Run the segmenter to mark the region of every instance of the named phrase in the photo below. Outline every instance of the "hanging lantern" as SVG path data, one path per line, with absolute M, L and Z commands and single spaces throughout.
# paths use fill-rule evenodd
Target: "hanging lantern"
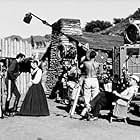
M 23 21 L 28 24 L 30 24 L 32 18 L 32 14 L 31 13 L 27 13 L 24 18 Z

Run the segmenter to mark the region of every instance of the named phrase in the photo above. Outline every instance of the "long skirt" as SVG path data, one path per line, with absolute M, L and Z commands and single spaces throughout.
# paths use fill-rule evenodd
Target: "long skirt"
M 19 112 L 18 115 L 31 116 L 49 116 L 50 113 L 49 112 L 48 105 L 44 90 L 41 84 L 41 83 L 37 84 L 33 84 L 29 89 L 26 95 L 22 104 Z

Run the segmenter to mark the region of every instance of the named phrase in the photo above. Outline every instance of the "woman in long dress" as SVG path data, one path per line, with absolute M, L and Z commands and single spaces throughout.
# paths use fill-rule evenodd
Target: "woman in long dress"
M 44 90 L 41 84 L 42 71 L 38 66 L 38 62 L 37 60 L 33 60 L 31 63 L 31 65 L 33 69 L 33 71 L 31 73 L 31 80 L 29 84 L 29 89 L 26 95 L 22 104 L 19 112 L 18 115 L 29 116 L 48 116 L 50 115 L 48 107 L 48 105 L 45 94 Z

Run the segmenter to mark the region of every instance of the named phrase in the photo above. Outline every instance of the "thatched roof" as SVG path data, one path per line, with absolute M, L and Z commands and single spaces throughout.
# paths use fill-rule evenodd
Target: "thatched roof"
M 87 43 L 89 43 L 89 47 L 95 49 L 108 50 L 112 50 L 113 47 L 115 47 L 113 46 L 118 47 L 124 44 L 123 37 L 119 36 L 115 36 L 107 35 L 97 34 L 85 32 L 84 31 L 82 36 L 70 36 L 73 38 L 84 44 Z

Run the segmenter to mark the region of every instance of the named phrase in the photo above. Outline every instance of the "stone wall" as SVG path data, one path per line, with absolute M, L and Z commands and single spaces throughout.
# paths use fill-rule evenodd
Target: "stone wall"
M 70 41 L 68 36 L 67 35 L 79 35 L 79 36 L 82 35 L 82 30 L 80 24 L 80 20 L 76 19 L 61 19 L 59 20 L 53 24 L 51 40 L 50 47 L 50 54 L 49 67 L 47 73 L 46 83 L 47 93 L 48 94 L 50 95 L 52 93 L 52 89 L 55 87 L 56 83 L 59 79 L 59 77 L 62 73 L 62 62 L 66 55 L 65 53 L 68 52 L 69 49 L 75 45 L 71 42 Z M 59 47 L 63 46 L 62 51 Z M 66 36 L 64 35 L 65 34 L 66 34 Z

